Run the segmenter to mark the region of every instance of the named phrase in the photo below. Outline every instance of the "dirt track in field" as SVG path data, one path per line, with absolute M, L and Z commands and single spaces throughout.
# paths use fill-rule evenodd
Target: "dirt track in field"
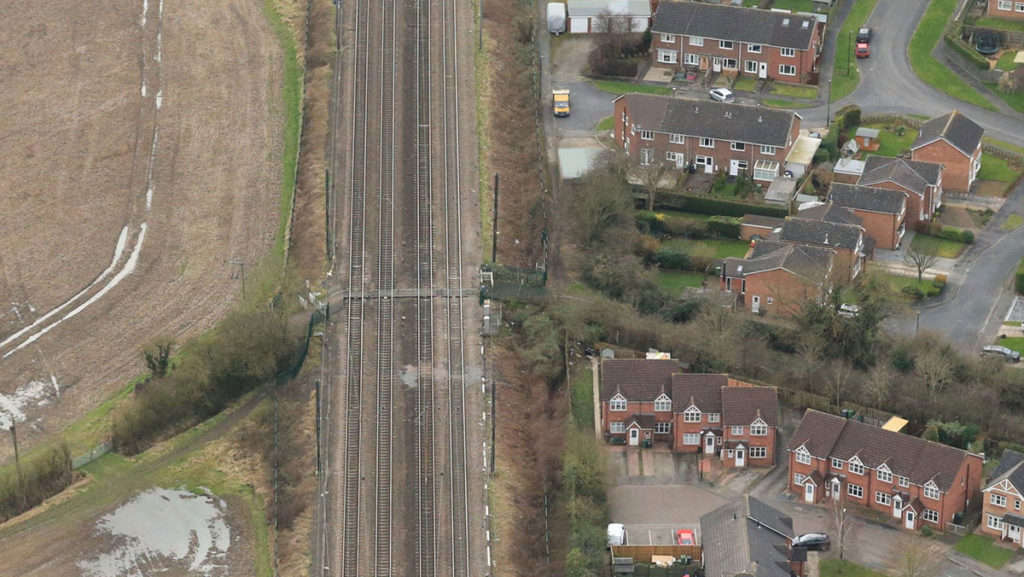
M 24 446 L 30 446 L 79 417 L 143 370 L 138 348 L 152 337 L 168 333 L 182 340 L 210 327 L 241 294 L 238 267 L 225 261 L 235 259 L 254 264 L 271 249 L 278 222 L 281 137 L 281 51 L 257 0 L 194 0 L 66 3 L 53 0 L 10 0 L 0 5 L 0 46 L 0 143 L 5 151 L 0 174 L 0 340 L 6 339 L 86 288 L 111 264 L 122 228 L 129 227 L 126 251 L 133 249 L 145 222 L 145 238 L 132 273 L 80 312 L 14 353 L 14 343 L 1 350 L 0 394 L 9 394 L 31 381 L 58 382 L 41 405 L 35 399 L 19 409 L 26 415 L 17 433 Z M 96 294 L 96 288 L 47 322 L 53 321 Z M 150 172 L 154 125 L 159 135 Z M 151 207 L 147 209 L 147 189 L 152 187 Z M 8 444 L 2 443 L 0 455 L 7 458 Z M 118 266 L 130 263 L 126 252 Z

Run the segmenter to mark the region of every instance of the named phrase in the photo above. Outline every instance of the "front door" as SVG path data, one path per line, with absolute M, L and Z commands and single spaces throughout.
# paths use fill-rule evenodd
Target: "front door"
M 902 513 L 902 501 L 899 497 L 895 497 L 893 501 L 893 517 L 900 518 Z
M 634 428 L 629 430 L 629 445 L 634 446 L 638 445 L 639 441 L 639 430 Z
M 741 447 L 736 449 L 736 453 L 735 466 L 738 467 L 745 467 L 745 449 Z
M 907 510 L 905 518 L 905 527 L 908 529 L 915 529 L 915 525 L 916 515 L 913 510 Z
M 737 176 L 740 169 L 740 164 L 739 166 L 740 161 L 731 158 L 730 162 L 729 175 L 732 176 Z
M 712 433 L 708 433 L 705 438 L 705 454 L 713 454 L 715 445 L 715 438 Z
M 753 295 L 752 298 L 751 309 L 753 313 L 758 313 L 760 309 L 760 297 L 757 295 Z
M 832 496 L 834 500 L 839 500 L 841 493 L 841 482 L 837 479 L 833 479 L 831 486 Z
M 685 161 L 685 157 L 683 153 L 676 153 L 675 159 L 676 167 L 680 169 L 684 168 L 686 164 Z
M 721 58 L 717 57 L 714 57 L 712 63 L 712 67 L 714 72 L 720 72 L 721 70 Z
M 805 486 L 805 493 L 804 498 L 806 503 L 814 503 L 815 486 L 808 482 Z
M 758 77 L 760 79 L 767 79 L 767 62 L 759 62 Z
M 1017 526 L 1007 524 L 1007 537 L 1011 539 L 1015 543 L 1020 543 L 1021 537 L 1021 528 Z

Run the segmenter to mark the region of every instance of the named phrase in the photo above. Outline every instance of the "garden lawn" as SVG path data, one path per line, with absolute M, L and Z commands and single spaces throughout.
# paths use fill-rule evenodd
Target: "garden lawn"
M 1011 50 L 1006 52 L 998 59 L 997 66 L 998 68 L 1005 71 L 1011 71 L 1018 67 L 1018 64 L 1014 63 L 1014 59 L 1017 53 L 1016 51 Z
M 817 87 L 811 86 L 801 86 L 777 83 L 774 83 L 771 89 L 771 93 L 777 95 L 786 97 L 808 99 L 816 99 L 818 92 Z
M 912 68 L 921 80 L 953 97 L 996 112 L 996 107 L 958 76 L 933 57 L 931 53 L 941 37 L 946 24 L 957 6 L 958 0 L 932 0 L 920 21 L 909 43 L 908 52 Z
M 1015 214 L 1011 214 L 1007 219 L 1000 227 L 1001 230 L 1006 231 L 1010 231 L 1014 230 L 1024 224 L 1024 219 L 1021 215 Z
M 614 127 L 614 117 L 610 116 L 603 119 L 597 124 L 596 130 L 600 132 L 611 131 Z
M 682 292 L 687 288 L 692 287 L 700 287 L 706 277 L 702 272 L 662 270 L 657 272 L 657 281 L 660 287 L 671 294 L 676 295 Z
M 894 157 L 899 155 L 902 152 L 909 149 L 911 145 L 918 135 L 918 131 L 910 127 L 904 127 L 903 135 L 899 136 L 896 132 L 885 128 L 883 124 L 872 124 L 865 127 L 880 129 L 881 142 L 878 150 L 871 154 Z
M 1024 147 L 1023 147 L 987 136 L 983 136 L 983 141 L 995 146 L 1011 151 L 1019 153 L 1024 155 Z
M 957 551 L 984 563 L 996 569 L 1002 568 L 1005 563 L 1014 556 L 1014 551 L 995 546 L 992 538 L 974 534 L 966 536 L 957 543 L 955 547 Z M 1010 347 L 1004 342 L 1012 339 L 1004 339 L 1001 344 Z
M 856 0 L 837 37 L 837 44 L 834 56 L 831 92 L 831 101 L 834 102 L 852 93 L 860 83 L 860 76 L 858 67 L 848 50 L 852 50 L 853 46 L 847 46 L 847 42 L 851 40 L 851 35 L 855 35 L 857 30 L 863 26 L 876 5 L 877 0 Z M 851 64 L 847 68 L 846 61 L 849 56 Z
M 895 292 L 907 298 L 911 298 L 901 291 L 906 287 L 911 286 L 918 288 L 926 298 L 936 296 L 942 291 L 933 285 L 934 275 L 926 271 L 922 276 L 922 281 L 917 281 L 916 270 L 912 276 L 903 276 L 877 270 L 873 274 L 874 277 L 883 281 Z
M 1008 93 L 999 90 L 996 83 L 985 83 L 985 86 L 993 93 L 1018 112 L 1024 113 L 1024 92 Z
M 665 245 L 682 248 L 684 251 L 688 248 L 696 244 L 702 244 L 714 247 L 716 259 L 723 259 L 729 257 L 734 257 L 741 258 L 745 256 L 749 248 L 749 242 L 737 239 L 712 239 L 700 241 L 696 241 L 684 239 L 673 239 L 662 244 Z
M 669 87 L 647 85 L 621 81 L 599 80 L 591 80 L 592 85 L 600 90 L 614 94 L 619 94 L 640 93 L 658 95 L 671 95 L 672 91 Z
M 766 106 L 775 108 L 794 109 L 807 108 L 816 106 L 816 103 L 810 102 L 797 102 L 786 100 L 766 98 L 761 101 Z
M 1006 347 L 1019 352 L 1024 356 L 1024 337 L 1009 337 L 1007 338 L 996 340 L 996 344 Z M 957 547 L 959 551 L 959 545 Z
M 886 577 L 885 574 L 877 572 L 865 567 L 858 565 L 846 560 L 838 559 L 827 559 L 820 562 L 820 577 Z
M 574 366 L 574 376 L 571 387 L 571 411 L 574 422 L 581 430 L 592 431 L 594 426 L 593 380 L 591 367 L 589 362 L 577 362 Z
M 990 17 L 986 16 L 977 20 L 974 24 L 974 26 L 983 27 L 987 27 L 1006 30 L 1024 31 L 1024 21 Z
M 1019 173 L 1009 166 L 1008 162 L 1001 158 L 991 155 L 983 154 L 981 166 L 977 176 L 978 180 L 993 180 L 1003 182 L 1013 182 L 1018 178 Z
M 956 258 L 964 247 L 964 243 L 949 240 L 932 236 L 921 234 L 916 234 L 910 246 L 921 251 L 933 251 L 941 258 Z
M 732 90 L 737 91 L 753 92 L 756 88 L 757 80 L 752 77 L 741 77 L 737 79 L 733 85 Z
M 816 3 L 812 0 L 774 0 L 771 9 L 787 9 L 796 12 L 806 12 L 813 13 L 818 12 Z

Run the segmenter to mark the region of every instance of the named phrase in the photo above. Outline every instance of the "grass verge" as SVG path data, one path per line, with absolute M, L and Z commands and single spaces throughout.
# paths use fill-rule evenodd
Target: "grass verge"
M 490 262 L 493 243 L 493 193 L 490 189 L 491 183 L 491 174 L 489 162 L 489 152 L 491 144 L 487 128 L 490 115 L 490 84 L 488 75 L 490 38 L 488 37 L 476 53 L 475 62 L 476 133 L 478 149 L 479 180 L 478 185 L 480 210 L 481 252 L 481 262 Z M 477 21 L 477 26 L 481 26 L 482 22 Z
M 981 166 L 977 176 L 978 180 L 991 180 L 1003 182 L 1015 182 L 1019 176 L 1019 172 L 1010 167 L 1007 161 L 999 157 L 983 154 Z
M 996 569 L 1002 568 L 1005 563 L 1014 556 L 1014 551 L 995 546 L 992 538 L 974 534 L 966 536 L 957 543 L 955 547 L 957 551 L 984 563 Z
M 1024 147 L 1015 144 L 992 138 L 988 136 L 983 136 L 983 141 L 991 145 L 1024 155 Z
M 777 99 L 766 98 L 761 101 L 766 106 L 775 108 L 794 109 L 807 108 L 816 106 L 816 103 L 806 102 L 799 102 Z
M 1024 337 L 1008 337 L 1006 338 L 997 340 L 996 344 L 1007 347 L 1024 355 Z
M 924 252 L 933 252 L 941 258 L 956 258 L 964 247 L 964 243 L 949 240 L 932 236 L 921 234 L 916 234 L 910 245 L 915 249 Z
M 733 85 L 732 90 L 737 91 L 753 92 L 756 87 L 757 81 L 754 77 L 745 76 L 737 79 Z
M 943 33 L 946 24 L 956 8 L 958 0 L 933 0 L 919 22 L 909 44 L 908 52 L 912 68 L 917 76 L 924 82 L 953 97 L 989 110 L 997 111 L 996 107 L 961 78 L 934 58 L 931 53 Z
M 856 0 L 837 37 L 837 44 L 834 56 L 830 100 L 834 102 L 847 96 L 855 90 L 860 82 L 859 66 L 855 61 L 852 54 L 854 36 L 859 28 L 863 27 L 878 1 L 876 0 Z
M 301 118 L 303 70 L 298 60 L 295 39 L 274 4 L 274 0 L 263 0 L 263 12 L 277 38 L 284 55 L 283 61 L 284 71 L 281 88 L 281 95 L 285 120 L 282 159 L 282 178 L 280 208 L 280 222 L 275 244 L 275 254 L 284 255 L 287 230 L 290 220 L 296 184 Z
M 1000 227 L 1001 230 L 1006 231 L 1010 231 L 1014 230 L 1024 224 L 1024 219 L 1021 215 L 1015 214 L 1011 214 L 1007 219 Z
M 793 98 L 812 99 L 816 99 L 818 94 L 818 88 L 814 86 L 803 86 L 774 83 L 770 92 L 776 95 Z
M 614 127 L 614 117 L 610 116 L 601 120 L 598 124 L 596 128 L 597 132 L 604 132 L 611 131 Z
M 1024 93 L 1006 93 L 999 89 L 996 83 L 985 83 L 985 85 L 988 89 L 1005 102 L 1013 109 L 1024 114 Z
M 887 577 L 883 574 L 843 559 L 828 559 L 820 562 L 820 577 Z
M 656 95 L 672 95 L 671 88 L 660 86 L 645 85 L 622 81 L 600 80 L 592 80 L 591 83 L 597 89 L 617 95 L 633 93 L 640 93 Z
M 673 295 L 677 295 L 683 292 L 686 288 L 695 287 L 700 287 L 706 276 L 699 272 L 663 270 L 657 273 L 657 281 L 661 288 Z

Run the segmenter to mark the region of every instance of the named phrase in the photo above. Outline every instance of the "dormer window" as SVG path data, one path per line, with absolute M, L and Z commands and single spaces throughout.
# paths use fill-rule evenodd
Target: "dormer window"
M 750 436 L 766 436 L 768 432 L 768 427 L 766 423 L 761 419 L 757 419 L 751 424 L 750 429 Z
M 699 423 L 701 419 L 701 411 L 694 406 L 691 406 L 684 411 L 683 418 L 684 422 L 689 423 Z
M 810 465 L 811 463 L 811 456 L 807 450 L 802 446 L 796 450 L 795 454 L 795 458 L 796 462 L 801 464 Z
M 627 400 L 621 394 L 617 394 L 610 400 L 609 405 L 609 411 L 627 411 Z
M 850 473 L 860 475 L 864 475 L 864 466 L 857 457 L 853 457 L 849 462 L 848 469 Z
M 660 412 L 666 412 L 671 411 L 672 406 L 672 402 L 670 398 L 666 395 L 662 394 L 655 400 L 654 405 L 654 410 Z
M 893 479 L 893 475 L 891 471 L 885 464 L 880 465 L 876 472 L 876 476 L 878 480 L 882 482 L 891 483 Z
M 923 493 L 925 497 L 930 499 L 937 500 L 940 498 L 940 492 L 937 486 L 933 482 L 929 481 L 924 487 Z

